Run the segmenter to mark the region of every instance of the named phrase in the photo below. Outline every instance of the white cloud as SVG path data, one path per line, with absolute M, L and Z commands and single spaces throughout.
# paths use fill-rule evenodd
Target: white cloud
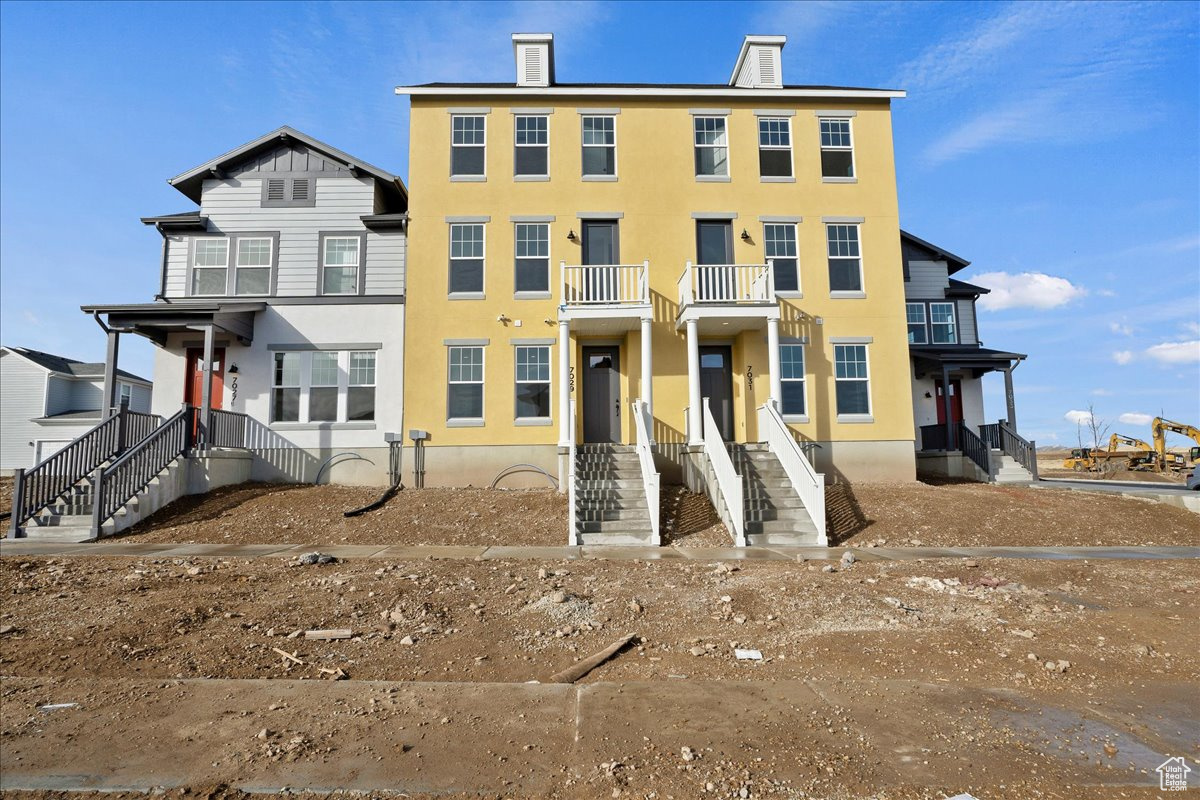
M 1064 305 L 1086 294 L 1086 288 L 1072 284 L 1068 279 L 1035 272 L 1025 272 L 1017 274 L 998 271 L 975 275 L 972 282 L 991 288 L 991 293 L 980 297 L 978 305 L 985 310 L 999 310 L 1026 307 L 1044 310 Z
M 1114 297 L 1118 296 L 1118 292 L 1108 289 L 1100 289 L 1095 291 L 1096 296 L 1109 297 Z
M 1133 355 L 1132 351 L 1126 350 L 1121 351 L 1114 351 L 1112 354 L 1113 361 L 1119 365 L 1125 365 L 1129 363 L 1133 360 Z
M 1073 424 L 1078 425 L 1086 425 L 1091 420 L 1092 416 L 1088 411 L 1080 410 L 1070 410 L 1064 414 L 1064 419 Z
M 1142 426 L 1149 425 L 1153 419 L 1151 415 L 1142 413 L 1132 412 L 1126 412 L 1118 416 L 1118 421 L 1125 424 Z
M 1090 394 L 1094 396 L 1113 396 L 1115 393 L 1111 390 L 1100 388 L 1091 391 Z
M 1133 332 L 1133 328 L 1131 326 L 1117 322 L 1111 322 L 1109 327 L 1112 332 L 1119 335 L 1128 336 L 1132 336 Z
M 1147 348 L 1145 354 L 1150 358 L 1164 364 L 1177 364 L 1200 363 L 1200 340 L 1161 343 Z
M 1196 322 L 1192 321 L 1183 323 L 1182 328 L 1187 332 L 1194 335 L 1200 335 L 1200 322 Z

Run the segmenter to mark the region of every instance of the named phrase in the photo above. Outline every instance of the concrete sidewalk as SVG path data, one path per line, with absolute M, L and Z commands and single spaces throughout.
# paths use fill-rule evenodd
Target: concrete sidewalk
M 450 559 L 471 560 L 639 560 L 758 561 L 839 560 L 848 550 L 860 561 L 901 561 L 948 558 L 1008 558 L 1045 560 L 1164 559 L 1200 559 L 1200 547 L 1163 546 L 1083 547 L 801 547 L 771 546 L 746 548 L 724 547 L 704 548 L 620 546 L 494 546 L 490 547 L 440 546 L 289 544 L 190 544 L 144 543 L 122 540 L 84 544 L 0 539 L 0 556 L 121 556 L 143 558 L 219 557 L 223 558 L 294 557 L 314 550 L 344 559 L 358 558 L 396 560 Z

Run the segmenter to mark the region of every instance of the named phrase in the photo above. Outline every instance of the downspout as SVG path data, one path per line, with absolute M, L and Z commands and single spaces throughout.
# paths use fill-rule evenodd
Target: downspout
M 161 223 L 156 223 L 155 227 L 162 237 L 162 250 L 160 268 L 160 290 L 154 299 L 168 302 L 165 296 L 167 279 L 168 253 L 168 241 L 166 233 L 162 229 Z

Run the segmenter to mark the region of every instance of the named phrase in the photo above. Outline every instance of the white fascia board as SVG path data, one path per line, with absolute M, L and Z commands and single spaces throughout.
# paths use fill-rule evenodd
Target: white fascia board
M 412 87 L 398 86 L 395 90 L 396 95 L 423 96 L 474 96 L 479 97 L 518 96 L 589 96 L 612 97 L 715 97 L 775 99 L 831 98 L 854 99 L 874 99 L 905 98 L 908 94 L 903 90 L 854 89 L 778 89 L 706 88 L 702 89 L 663 87 L 505 87 L 495 88 L 473 87 Z

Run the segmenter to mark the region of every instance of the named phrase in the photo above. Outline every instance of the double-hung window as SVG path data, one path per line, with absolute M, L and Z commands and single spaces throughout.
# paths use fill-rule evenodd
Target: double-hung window
M 451 176 L 485 176 L 486 131 L 485 131 L 486 117 L 481 115 L 452 115 Z
M 372 351 L 350 351 L 348 356 L 347 421 L 369 421 L 375 419 L 376 371 L 376 353 Z
M 949 302 L 940 303 L 930 303 L 930 321 L 931 341 L 935 344 L 956 344 L 957 340 L 954 308 L 954 304 Z
M 518 177 L 548 177 L 548 116 L 526 116 L 515 116 L 514 175 Z
M 764 225 L 764 242 L 766 258 L 773 262 L 775 290 L 781 292 L 797 292 L 801 289 L 799 282 L 796 225 L 791 223 L 783 224 L 768 223 Z
M 544 223 L 516 223 L 515 228 L 515 263 L 514 286 L 517 293 L 527 292 L 540 293 L 549 293 L 549 225 Z
M 350 294 L 357 294 L 361 259 L 361 236 L 327 236 L 323 238 L 322 255 L 322 295 Z
M 582 173 L 584 177 L 609 176 L 616 176 L 616 149 L 615 116 L 582 116 Z
M 906 303 L 906 313 L 909 344 L 928 344 L 928 339 L 926 324 L 925 303 Z
M 338 417 L 339 372 L 338 365 L 339 355 L 337 351 L 320 351 L 311 353 L 310 369 L 309 411 L 308 415 L 309 421 L 319 422 L 324 421 L 336 421 Z
M 695 174 L 699 177 L 728 177 L 728 143 L 725 117 L 693 117 Z
M 483 292 L 484 282 L 484 257 L 485 245 L 483 224 L 471 223 L 469 224 L 450 224 L 450 233 L 449 290 L 451 294 L 470 294 Z
M 807 413 L 806 407 L 804 348 L 803 344 L 781 344 L 780 349 L 781 387 L 780 414 L 792 416 L 802 416 Z
M 516 362 L 515 415 L 518 420 L 550 419 L 550 346 L 537 346 L 516 346 L 515 351 Z
M 450 346 L 448 350 L 449 363 L 448 380 L 448 403 L 447 416 L 449 420 L 483 420 L 483 410 L 484 350 L 482 346 Z
M 842 345 L 834 344 L 836 396 L 837 415 L 870 415 L 870 406 L 869 375 L 867 357 L 867 346 L 862 344 L 850 344 Z
M 786 117 L 758 117 L 760 175 L 764 178 L 790 178 L 792 174 L 792 163 L 790 125 L 790 119 Z
M 130 384 L 122 383 L 119 386 L 119 404 L 130 406 L 132 399 L 132 387 Z
M 375 419 L 376 351 L 333 350 L 293 351 L 274 352 L 274 368 L 272 380 L 271 419 L 272 423 L 328 423 L 369 422 Z
M 303 354 L 298 352 L 276 352 L 274 356 L 274 365 L 272 387 L 272 401 L 271 422 L 295 422 L 300 420 L 301 379 L 301 359 Z
M 863 288 L 858 224 L 827 224 L 829 276 L 831 292 L 861 292 Z
M 268 237 L 256 237 L 254 238 L 238 238 L 236 242 L 235 293 L 239 295 L 264 295 L 270 293 L 270 278 L 272 259 L 273 239 Z
M 855 174 L 850 119 L 820 118 L 821 165 L 823 178 L 853 178 Z
M 192 295 L 225 295 L 227 291 L 227 282 L 229 251 L 229 241 L 224 238 L 196 238 L 194 242 L 192 270 Z

